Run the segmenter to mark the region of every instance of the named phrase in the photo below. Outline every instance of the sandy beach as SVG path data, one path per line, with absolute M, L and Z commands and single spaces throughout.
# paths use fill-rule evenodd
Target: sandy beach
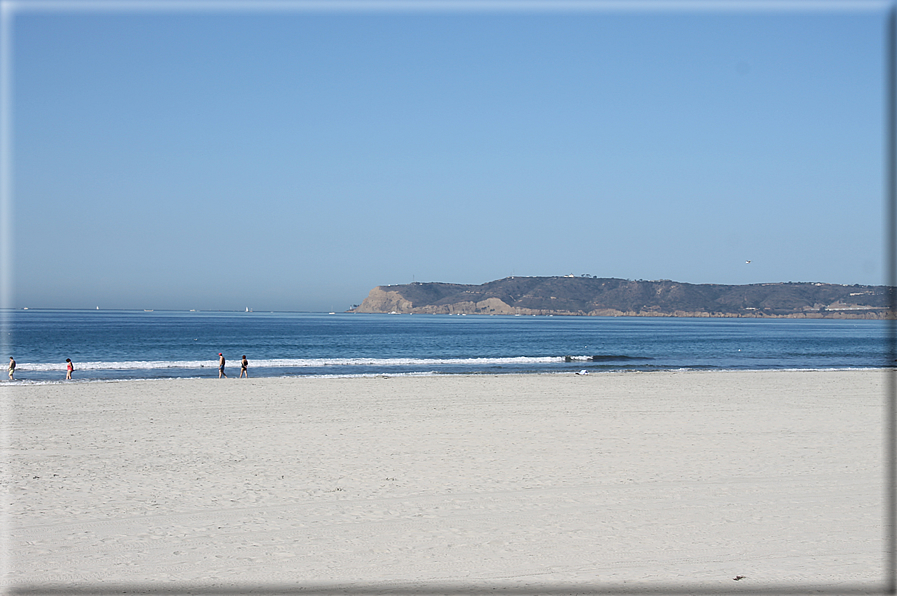
M 884 578 L 884 413 L 885 371 L 686 372 L 365 378 L 194 379 L 2 386 L 5 495 L 3 591 L 66 585 L 89 593 L 90 587 L 117 586 L 163 589 L 328 588 L 337 593 L 443 590 L 648 590 L 760 591 L 784 587 L 879 592 Z

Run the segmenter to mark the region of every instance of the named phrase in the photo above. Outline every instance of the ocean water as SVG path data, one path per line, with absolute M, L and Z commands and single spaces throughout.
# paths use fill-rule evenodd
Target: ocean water
M 161 378 L 217 377 L 218 352 L 226 355 L 228 377 L 238 377 L 240 356 L 247 355 L 252 377 L 537 373 L 678 370 L 736 370 L 879 368 L 892 366 L 888 322 L 868 320 L 731 319 L 602 317 L 395 315 L 240 312 L 5 310 L 1 345 L 17 363 L 16 380 L 22 383 L 61 381 L 65 375 L 65 358 L 71 358 L 75 366 L 74 381 Z

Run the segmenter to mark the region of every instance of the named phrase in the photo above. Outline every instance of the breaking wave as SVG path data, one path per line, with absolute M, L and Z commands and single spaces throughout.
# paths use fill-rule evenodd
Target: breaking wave
M 250 368 L 261 368 L 272 369 L 281 368 L 364 367 L 386 368 L 415 366 L 462 366 L 474 368 L 509 365 L 533 365 L 559 363 L 567 361 L 590 361 L 624 360 L 631 358 L 624 356 L 611 357 L 575 356 L 550 356 L 544 357 L 424 358 L 338 358 L 250 360 Z M 75 362 L 75 369 L 83 371 L 117 370 L 218 369 L 217 361 L 204 360 L 200 361 L 121 361 Z M 65 371 L 66 363 L 20 363 L 16 372 L 32 371 L 39 372 Z M 240 359 L 228 360 L 228 368 L 239 368 Z

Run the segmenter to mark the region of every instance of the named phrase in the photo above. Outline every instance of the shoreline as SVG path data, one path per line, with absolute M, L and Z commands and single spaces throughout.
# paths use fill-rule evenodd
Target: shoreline
M 856 585 L 873 593 L 884 579 L 882 529 L 885 499 L 882 402 L 890 369 L 809 371 L 661 371 L 637 374 L 519 374 L 346 378 L 251 378 L 235 384 L 209 379 L 144 379 L 142 383 L 65 383 L 25 386 L 3 393 L 3 433 L 9 497 L 4 542 L 10 563 L 1 584 L 11 589 L 52 584 L 157 586 L 340 585 L 348 595 L 362 586 L 455 585 L 524 589 L 547 585 L 662 589 L 671 585 L 724 591 L 782 586 Z
M 355 379 L 441 377 L 485 377 L 578 376 L 628 374 L 701 373 L 767 373 L 854 372 L 892 371 L 897 370 L 897 364 L 887 366 L 869 367 L 785 368 L 768 368 L 746 369 L 727 368 L 713 369 L 685 368 L 649 370 L 632 369 L 614 370 L 587 370 L 585 375 L 573 370 L 520 372 L 521 371 L 499 372 L 441 372 L 437 371 L 419 372 L 388 372 L 348 374 L 311 374 L 307 375 L 295 374 L 244 377 L 230 376 L 223 380 L 211 375 L 218 370 L 208 366 L 210 372 L 207 376 L 107 378 L 42 379 L 38 380 L 22 379 L 8 380 L 0 378 L 0 387 L 25 387 L 49 385 L 65 385 L 91 383 L 122 383 L 146 381 L 168 382 L 172 381 L 211 380 L 222 382 L 234 380 L 244 382 L 248 380 L 303 379 Z M 65 369 L 60 367 L 58 372 L 64 375 Z

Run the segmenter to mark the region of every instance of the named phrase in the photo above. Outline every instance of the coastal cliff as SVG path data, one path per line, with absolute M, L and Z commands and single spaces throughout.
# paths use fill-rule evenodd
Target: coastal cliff
M 532 315 L 708 317 L 845 318 L 881 319 L 894 317 L 888 306 L 889 287 L 883 286 L 868 286 L 819 283 L 770 283 L 743 285 L 691 284 L 667 280 L 651 281 L 568 276 L 564 277 L 511 277 L 478 285 L 439 283 L 418 283 L 375 287 L 361 304 L 349 311 L 359 313 Z

